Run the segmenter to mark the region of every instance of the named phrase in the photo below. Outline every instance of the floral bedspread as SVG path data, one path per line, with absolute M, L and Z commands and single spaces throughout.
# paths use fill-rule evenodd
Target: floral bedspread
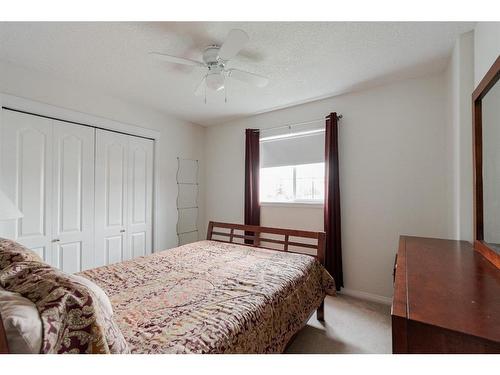
M 132 353 L 280 353 L 295 333 L 303 327 L 307 318 L 320 304 L 326 294 L 335 294 L 334 280 L 316 259 L 311 256 L 273 251 L 214 241 L 200 241 L 143 257 L 90 270 L 79 273 L 101 286 L 110 298 L 114 311 L 113 317 L 123 334 Z
M 129 353 L 128 346 L 115 322 L 100 308 L 93 295 L 85 286 L 73 280 L 71 276 L 46 264 L 34 253 L 16 242 L 0 238 L 0 286 L 9 291 L 18 293 L 35 304 L 42 322 L 43 336 L 41 353 L 75 353 L 102 354 L 117 353 Z

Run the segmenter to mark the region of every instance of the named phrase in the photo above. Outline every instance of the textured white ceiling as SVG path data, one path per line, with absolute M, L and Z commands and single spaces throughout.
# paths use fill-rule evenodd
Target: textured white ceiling
M 163 111 L 180 118 L 203 125 L 217 124 L 236 118 L 325 97 L 393 80 L 437 72 L 444 69 L 457 35 L 473 29 L 474 23 L 439 22 L 435 23 L 346 22 L 312 23 L 254 22 L 234 23 L 218 22 L 186 23 L 170 22 L 148 23 L 4 23 L 0 24 L 0 59 L 40 71 L 134 102 Z M 208 92 L 208 103 L 204 105 L 204 99 L 192 94 L 203 76 L 203 70 L 160 62 L 148 57 L 148 52 L 157 51 L 201 60 L 201 50 L 210 44 L 223 42 L 228 31 L 233 28 L 241 28 L 249 34 L 250 41 L 238 57 L 229 65 L 270 77 L 270 84 L 261 90 L 236 81 L 228 83 L 228 103 L 224 103 L 224 95 Z

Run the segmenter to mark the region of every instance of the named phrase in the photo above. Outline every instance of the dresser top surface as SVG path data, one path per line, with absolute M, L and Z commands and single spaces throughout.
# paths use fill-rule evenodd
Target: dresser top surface
M 424 323 L 495 341 L 500 343 L 500 270 L 475 250 L 469 242 L 402 236 L 398 256 L 393 307 L 393 314 Z

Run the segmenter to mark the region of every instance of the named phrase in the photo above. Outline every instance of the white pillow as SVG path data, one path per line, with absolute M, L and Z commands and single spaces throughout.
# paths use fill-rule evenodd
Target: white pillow
M 11 292 L 0 288 L 0 313 L 7 338 L 10 353 L 36 354 L 40 353 L 42 342 L 42 322 L 35 304 L 26 298 L 17 293 Z
M 70 275 L 75 281 L 80 283 L 87 287 L 95 296 L 101 308 L 105 314 L 111 317 L 113 314 L 113 309 L 110 301 L 108 297 L 104 291 L 100 287 L 90 280 L 84 277 L 77 275 Z

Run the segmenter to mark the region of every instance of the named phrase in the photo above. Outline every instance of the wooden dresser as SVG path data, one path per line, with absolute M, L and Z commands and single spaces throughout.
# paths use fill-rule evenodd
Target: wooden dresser
M 500 353 L 500 271 L 467 242 L 415 237 L 401 236 L 395 265 L 394 282 L 394 294 L 392 308 L 392 327 L 393 353 Z

